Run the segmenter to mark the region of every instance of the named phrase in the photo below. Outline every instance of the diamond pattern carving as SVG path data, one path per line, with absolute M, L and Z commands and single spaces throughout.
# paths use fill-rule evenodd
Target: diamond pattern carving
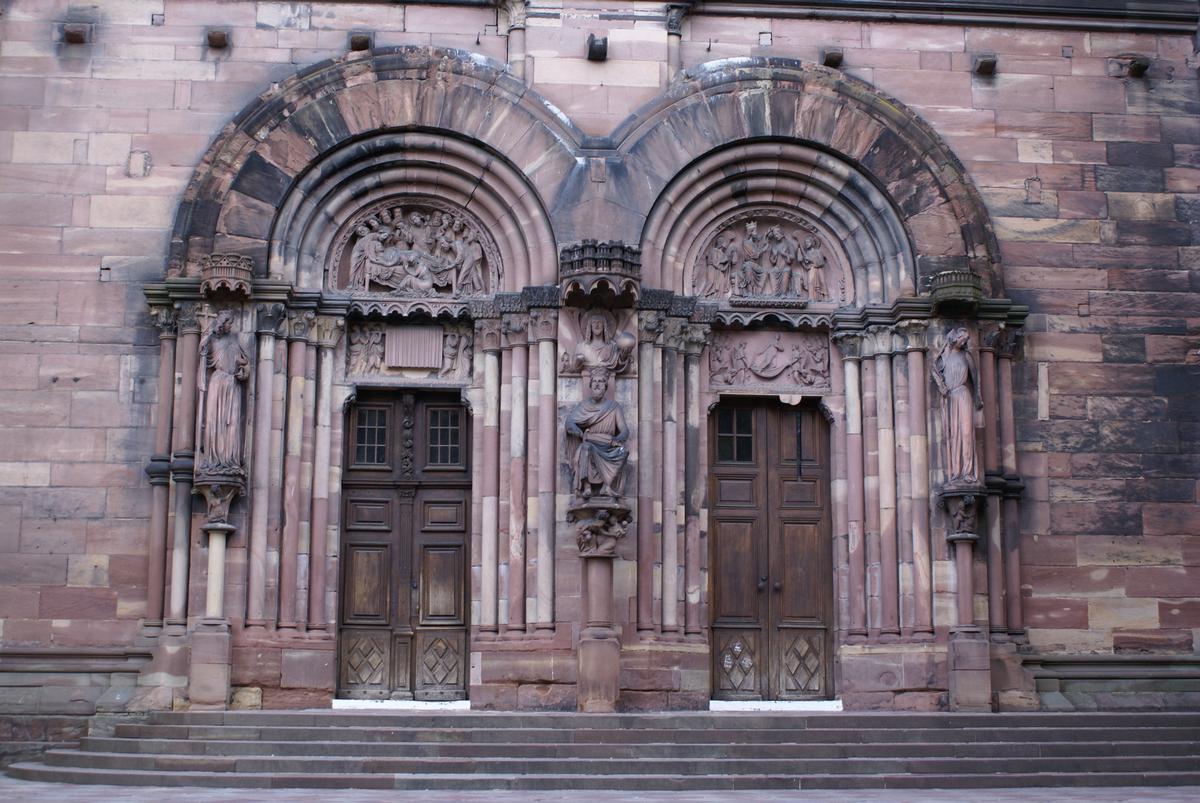
M 438 637 L 429 641 L 426 645 L 422 661 L 425 675 L 423 686 L 456 686 L 459 659 L 457 647 L 445 639 Z
M 757 662 L 754 646 L 756 640 L 745 637 L 749 634 L 734 633 L 721 636 L 722 646 L 717 658 L 720 688 L 723 691 L 758 693 Z
M 347 638 L 351 640 L 347 648 L 345 661 L 347 686 L 379 686 L 384 684 L 388 657 L 383 637 L 373 634 L 348 634 Z
M 800 634 L 791 639 L 785 648 L 782 657 L 783 689 L 785 693 L 795 693 L 818 694 L 823 691 L 824 679 L 822 650 L 823 638 L 821 634 Z

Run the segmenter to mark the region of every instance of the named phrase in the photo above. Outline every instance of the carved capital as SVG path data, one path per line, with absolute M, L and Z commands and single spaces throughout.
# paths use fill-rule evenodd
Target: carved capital
M 194 302 L 177 302 L 175 306 L 179 334 L 197 334 L 201 331 L 200 312 L 200 305 Z
M 924 320 L 906 320 L 896 324 L 897 333 L 904 339 L 903 348 L 908 351 L 924 351 L 927 347 L 927 340 L 928 322 Z
M 687 319 L 672 317 L 666 317 L 662 334 L 661 343 L 664 349 L 674 351 L 678 351 L 684 349 L 684 334 L 687 327 Z
M 639 340 L 643 342 L 658 343 L 664 329 L 666 317 L 662 311 L 656 310 L 644 310 L 638 314 Z
M 682 26 L 684 18 L 690 10 L 691 3 L 671 3 L 667 5 L 666 14 L 666 27 L 668 34 L 682 36 Z
M 335 348 L 340 339 L 345 325 L 343 318 L 332 316 L 317 316 L 314 321 L 312 331 L 313 338 L 320 348 Z
M 684 350 L 687 355 L 692 356 L 700 356 L 710 337 L 711 329 L 708 325 L 696 324 L 692 324 L 685 327 L 683 336 L 684 340 Z
M 874 355 L 890 355 L 896 349 L 895 332 L 891 326 L 872 326 L 867 329 L 864 346 Z
M 316 318 L 315 312 L 308 310 L 290 312 L 287 321 L 287 336 L 289 340 L 307 340 L 309 337 Z
M 832 335 L 832 339 L 838 348 L 843 360 L 848 361 L 855 361 L 860 360 L 863 356 L 863 338 L 860 332 L 840 332 Z
M 994 321 L 983 321 L 978 324 L 979 342 L 979 350 L 982 352 L 993 352 L 997 350 L 999 340 L 1001 333 L 1001 325 Z
M 151 306 L 151 315 L 154 326 L 159 330 L 159 335 L 161 339 L 172 339 L 176 337 L 177 313 L 174 307 L 164 304 Z
M 500 350 L 502 346 L 501 337 L 501 323 L 499 319 L 493 318 L 483 318 L 475 321 L 475 342 L 478 347 L 485 352 L 495 352 Z
M 1019 354 L 1024 336 L 1024 330 L 1004 327 L 997 332 L 996 353 L 1002 359 L 1015 359 Z
M 501 0 L 500 4 L 500 8 L 507 18 L 507 30 L 522 29 L 526 27 L 527 7 L 525 0 Z
M 511 348 L 527 345 L 529 325 L 529 316 L 525 314 L 505 314 L 501 320 L 504 348 Z
M 286 307 L 280 303 L 259 304 L 256 309 L 256 330 L 258 334 L 280 335 L 284 332 L 283 327 L 286 320 Z
M 540 307 L 530 309 L 529 316 L 530 337 L 537 341 L 556 340 L 558 329 L 558 311 L 552 308 Z

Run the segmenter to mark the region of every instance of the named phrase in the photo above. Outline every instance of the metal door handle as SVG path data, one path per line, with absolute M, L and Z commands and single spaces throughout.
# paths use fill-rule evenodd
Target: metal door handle
M 757 588 L 759 592 L 766 590 L 767 584 L 767 577 L 761 576 L 758 581 Z
M 779 593 L 782 589 L 782 583 L 780 582 L 775 582 L 773 586 L 774 591 Z

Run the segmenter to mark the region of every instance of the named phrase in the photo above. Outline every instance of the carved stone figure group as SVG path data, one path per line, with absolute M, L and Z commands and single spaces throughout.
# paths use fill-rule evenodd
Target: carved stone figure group
M 698 296 L 709 298 L 743 298 L 774 297 L 821 301 L 830 300 L 826 272 L 828 261 L 817 238 L 797 227 L 765 221 L 749 220 L 742 224 L 740 236 L 733 225 L 718 234 L 698 260 L 694 270 L 693 289 Z M 766 233 L 760 233 L 760 223 L 764 224 Z
M 786 384 L 801 387 L 823 387 L 829 384 L 829 360 L 827 344 L 818 336 L 791 337 L 785 344 L 783 335 L 778 333 L 751 354 L 752 340 L 744 338 L 734 343 L 730 337 L 715 337 L 709 347 L 709 383 L 713 386 L 756 385 L 766 383 Z
M 350 326 L 348 337 L 347 360 L 347 374 L 358 376 L 385 373 L 386 343 L 387 334 L 383 323 L 363 323 Z M 465 380 L 471 376 L 474 338 L 470 331 L 464 331 L 450 324 L 441 332 L 440 358 L 438 368 L 430 370 L 430 378 L 449 380 Z
M 484 275 L 487 261 L 480 235 L 463 217 L 447 211 L 393 208 L 381 211 L 359 223 L 354 230 L 354 244 L 351 251 L 347 289 L 365 291 L 383 288 L 399 295 L 423 297 L 441 295 L 465 297 L 483 294 L 487 290 Z

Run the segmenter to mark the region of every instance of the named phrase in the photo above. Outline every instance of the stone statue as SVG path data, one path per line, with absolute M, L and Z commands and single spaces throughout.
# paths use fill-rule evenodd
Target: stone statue
M 592 309 L 583 313 L 580 318 L 579 340 L 573 354 L 563 354 L 559 368 L 566 373 L 574 373 L 583 369 L 604 368 L 613 373 L 618 373 L 627 369 L 631 363 L 631 356 L 637 341 L 631 332 L 617 332 L 617 321 L 612 313 L 602 309 Z
M 609 371 L 602 367 L 592 368 L 589 374 L 589 386 L 590 398 L 580 402 L 566 416 L 564 427 L 569 440 L 576 442 L 570 458 L 572 481 L 572 493 L 578 498 L 586 500 L 594 496 L 620 497 L 624 479 L 623 473 L 629 454 L 625 444 L 629 434 L 622 407 L 618 402 L 605 398 L 609 379 Z
M 385 355 L 384 336 L 384 328 L 377 324 L 351 326 L 349 333 L 348 358 L 348 373 L 357 375 L 381 372 Z
M 827 287 L 824 276 L 824 270 L 827 260 L 816 238 L 812 236 L 807 236 L 804 241 L 802 259 L 803 265 L 806 275 L 806 286 L 808 298 L 814 301 L 823 301 L 829 298 Z
M 629 516 L 628 511 L 620 509 L 601 509 L 589 511 L 591 515 L 584 516 L 576 522 L 577 544 L 581 557 L 613 557 L 616 553 L 616 547 L 620 539 L 626 535 Z
M 949 333 L 945 344 L 935 360 L 932 371 L 933 379 L 941 396 L 942 436 L 945 448 L 947 482 L 951 485 L 974 485 L 980 482 L 976 453 L 974 416 L 976 411 L 983 407 L 977 367 L 968 347 L 969 336 L 965 328 L 958 327 Z
M 244 474 L 242 457 L 243 429 L 243 383 L 248 379 L 250 372 L 249 360 L 234 329 L 235 312 L 226 308 L 220 311 L 200 347 L 202 369 L 201 391 L 204 395 L 204 407 L 202 441 L 203 454 L 199 469 L 200 475 L 239 476 Z

